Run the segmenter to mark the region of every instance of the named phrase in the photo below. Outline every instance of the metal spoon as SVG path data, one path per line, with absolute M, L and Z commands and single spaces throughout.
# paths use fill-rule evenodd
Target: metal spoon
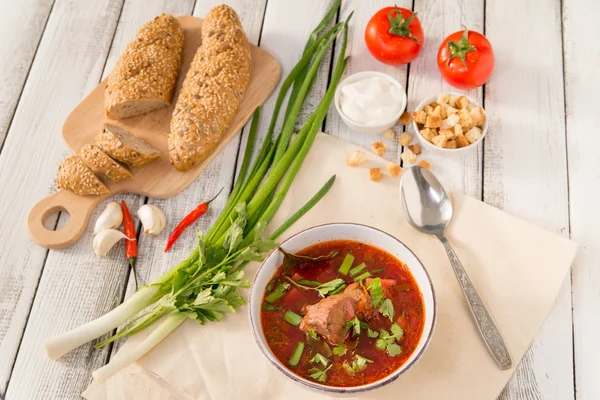
M 489 351 L 500 369 L 504 370 L 512 367 L 512 360 L 507 346 L 498 328 L 451 246 L 444 235 L 444 231 L 452 218 L 453 210 L 451 199 L 435 176 L 427 169 L 417 166 L 406 168 L 402 176 L 400 186 L 400 195 L 404 214 L 406 219 L 413 228 L 421 232 L 432 235 L 439 239 L 445 250 L 463 293 L 466 299 L 474 321 Z

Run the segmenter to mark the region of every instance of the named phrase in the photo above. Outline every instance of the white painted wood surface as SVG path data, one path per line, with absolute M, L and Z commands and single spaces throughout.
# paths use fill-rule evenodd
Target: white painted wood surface
M 487 35 L 496 51 L 496 70 L 484 90 L 471 91 L 470 95 L 483 101 L 490 118 L 490 130 L 483 149 L 459 160 L 442 159 L 424 151 L 424 156 L 448 187 L 480 198 L 489 203 L 583 243 L 570 280 L 569 276 L 550 316 L 500 398 L 504 400 L 600 398 L 599 355 L 600 276 L 596 270 L 599 260 L 600 227 L 595 197 L 600 183 L 600 159 L 594 151 L 600 144 L 592 129 L 600 120 L 592 108 L 600 90 L 600 75 L 596 71 L 600 53 L 593 41 L 600 33 L 594 22 L 600 17 L 600 8 L 594 1 L 554 0 L 503 1 L 455 0 L 440 2 L 403 0 L 397 4 L 418 11 L 425 33 L 425 48 L 410 67 L 393 68 L 376 62 L 364 47 L 364 25 L 375 11 L 390 4 L 382 0 L 342 0 L 341 20 L 355 9 L 348 50 L 352 58 L 345 75 L 370 68 L 388 73 L 407 86 L 410 111 L 426 96 L 450 89 L 440 77 L 434 60 L 441 40 L 464 24 Z M 85 0 L 30 0 L 0 3 L 0 70 L 3 84 L 0 88 L 0 185 L 2 191 L 0 233 L 0 395 L 10 399 L 74 399 L 91 380 L 91 371 L 109 360 L 111 349 L 99 351 L 85 345 L 59 362 L 47 361 L 40 346 L 45 338 L 101 315 L 132 294 L 134 283 L 122 257 L 122 244 L 107 259 L 99 261 L 91 252 L 91 232 L 68 250 L 47 252 L 30 242 L 25 231 L 24 217 L 35 202 L 52 190 L 56 167 L 67 152 L 60 139 L 60 129 L 66 115 L 112 68 L 120 52 L 142 23 L 163 12 L 202 16 L 220 0 Z M 168 228 L 156 239 L 141 238 L 137 272 L 141 283 L 147 283 L 187 256 L 195 242 L 193 231 L 186 232 L 167 255 L 161 249 L 169 230 L 190 210 L 224 186 L 224 193 L 214 202 L 209 213 L 194 226 L 206 230 L 221 209 L 232 184 L 238 156 L 245 149 L 245 127 L 239 140 L 234 140 L 193 185 L 173 199 L 157 200 L 131 195 L 116 197 L 127 201 L 133 213 L 145 201 L 159 206 L 167 212 Z M 228 0 L 240 16 L 251 41 L 269 50 L 282 63 L 284 77 L 299 58 L 306 39 L 331 2 L 326 0 Z M 325 128 L 330 133 L 369 148 L 372 142 L 383 138 L 355 133 L 346 128 L 333 110 L 326 119 Z M 302 120 L 323 95 L 330 71 L 328 59 L 319 74 Z M 274 96 L 264 105 L 260 131 L 264 135 L 271 116 Z M 388 159 L 398 161 L 402 148 L 394 141 L 385 140 Z M 57 226 L 66 223 L 62 215 Z M 565 71 L 563 77 L 563 39 Z

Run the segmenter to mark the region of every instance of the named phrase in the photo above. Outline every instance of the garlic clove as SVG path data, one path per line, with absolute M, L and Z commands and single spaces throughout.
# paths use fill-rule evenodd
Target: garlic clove
M 101 231 L 94 237 L 93 244 L 93 249 L 96 254 L 101 257 L 105 257 L 115 244 L 122 239 L 128 239 L 126 235 L 122 232 L 114 229 L 106 229 Z
M 109 202 L 103 211 L 98 218 L 95 224 L 94 230 L 94 234 L 97 234 L 103 230 L 116 228 L 120 226 L 123 220 L 123 216 L 121 206 L 118 202 Z
M 164 228 L 166 224 L 166 217 L 163 211 L 159 208 L 153 205 L 145 204 L 138 210 L 137 214 L 143 226 L 143 231 L 145 235 L 154 236 L 158 235 Z

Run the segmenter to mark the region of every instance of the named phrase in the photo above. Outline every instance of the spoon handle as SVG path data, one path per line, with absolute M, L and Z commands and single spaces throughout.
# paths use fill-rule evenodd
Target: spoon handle
M 512 367 L 512 360 L 507 346 L 496 324 L 471 281 L 450 244 L 444 236 L 439 237 L 439 238 L 444 247 L 458 281 L 461 289 L 466 299 L 473 318 L 482 337 L 490 353 L 501 370 L 505 370 Z

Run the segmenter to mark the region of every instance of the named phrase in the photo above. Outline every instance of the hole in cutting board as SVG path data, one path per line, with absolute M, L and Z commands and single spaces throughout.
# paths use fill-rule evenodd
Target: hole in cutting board
M 65 208 L 61 206 L 57 206 L 46 213 L 43 217 L 42 225 L 48 230 L 52 231 L 59 230 L 67 226 L 70 220 L 70 214 Z M 57 221 L 60 216 L 61 220 L 60 224 L 57 227 Z

